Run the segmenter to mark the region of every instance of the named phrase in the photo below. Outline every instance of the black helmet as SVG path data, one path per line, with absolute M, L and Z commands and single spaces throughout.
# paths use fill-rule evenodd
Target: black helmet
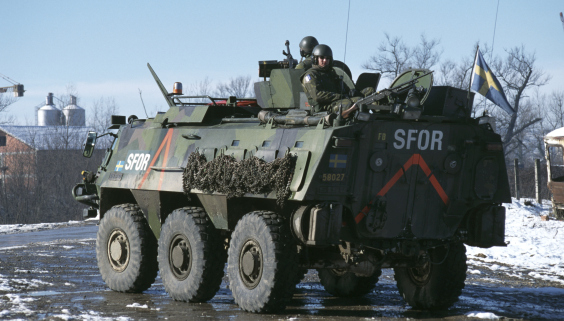
M 314 58 L 314 64 L 318 66 L 318 61 L 317 57 L 322 56 L 326 57 L 330 57 L 330 64 L 332 67 L 333 60 L 333 56 L 331 48 L 329 46 L 322 44 L 315 46 L 312 53 L 312 54 Z
M 316 38 L 312 36 L 307 36 L 302 39 L 299 45 L 300 49 L 300 53 L 302 57 L 310 56 L 315 46 L 319 44 Z

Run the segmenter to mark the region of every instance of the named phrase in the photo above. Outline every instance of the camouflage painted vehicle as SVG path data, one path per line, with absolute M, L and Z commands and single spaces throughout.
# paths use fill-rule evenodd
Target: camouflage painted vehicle
M 448 308 L 457 301 L 464 286 L 467 266 L 464 244 L 481 247 L 504 246 L 505 202 L 511 201 L 501 140 L 484 118 L 470 118 L 473 96 L 452 87 L 432 87 L 432 74 L 425 70 L 410 70 L 398 77 L 389 88 L 379 92 L 350 120 L 328 114 L 310 114 L 300 81 L 301 71 L 289 68 L 287 62 L 261 61 L 259 74 L 265 80 L 255 84 L 256 100 L 231 97 L 220 99 L 181 96 L 177 84 L 170 94 L 149 67 L 169 106 L 169 110 L 147 119 L 113 115 L 114 142 L 96 173 L 83 172 L 84 181 L 73 189 L 76 200 L 90 206 L 84 216 L 101 215 L 96 248 L 101 275 L 111 289 L 123 292 L 139 292 L 151 287 L 159 269 L 165 289 L 175 301 L 204 302 L 211 299 L 219 289 L 226 261 L 232 296 L 242 309 L 253 312 L 274 312 L 282 310 L 307 269 L 317 269 L 322 284 L 331 295 L 346 297 L 363 296 L 374 289 L 383 268 L 394 268 L 399 292 L 411 306 L 424 309 Z M 377 86 L 379 74 L 362 74 L 355 87 Z M 97 133 L 89 133 L 84 153 L 88 157 L 95 144 Z

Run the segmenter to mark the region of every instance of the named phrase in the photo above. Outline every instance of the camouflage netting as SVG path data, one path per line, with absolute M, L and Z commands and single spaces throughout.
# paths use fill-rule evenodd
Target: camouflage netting
M 227 155 L 220 155 L 208 163 L 205 156 L 196 151 L 190 154 L 183 176 L 183 185 L 184 191 L 187 195 L 193 188 L 209 193 L 215 192 L 228 195 L 227 198 L 240 197 L 247 193 L 256 194 L 267 194 L 275 190 L 277 197 L 277 203 L 281 208 L 290 194 L 290 184 L 292 179 L 295 163 L 295 157 L 287 154 L 282 158 L 278 158 L 271 162 L 267 162 L 254 156 L 250 158 L 238 161 L 233 156 Z

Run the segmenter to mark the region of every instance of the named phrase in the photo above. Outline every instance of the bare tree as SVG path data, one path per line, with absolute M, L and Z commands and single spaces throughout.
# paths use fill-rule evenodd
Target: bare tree
M 539 87 L 545 85 L 551 77 L 547 75 L 542 70 L 535 66 L 536 58 L 535 54 L 526 52 L 524 46 L 506 49 L 507 56 L 504 60 L 500 59 L 495 59 L 492 65 L 494 72 L 504 85 L 506 94 L 513 102 L 514 114 L 510 116 L 505 113 L 501 113 L 496 109 L 496 114 L 500 122 L 503 135 L 503 142 L 506 150 L 506 154 L 510 153 L 521 147 L 521 141 L 518 136 L 526 131 L 532 125 L 541 120 L 541 118 L 527 112 L 531 108 L 527 108 L 521 111 L 521 103 L 527 96 L 527 91 L 535 87 Z
M 219 83 L 216 88 L 216 96 L 223 97 L 234 96 L 238 98 L 250 98 L 254 97 L 252 88 L 251 83 L 251 76 L 239 76 L 235 78 L 231 78 L 229 82 L 223 83 Z
M 548 130 L 552 130 L 558 128 L 564 127 L 564 93 L 563 89 L 558 91 L 553 91 L 549 97 L 543 96 L 542 105 L 546 106 L 544 116 L 544 120 L 546 120 Z
M 395 79 L 400 73 L 409 68 L 423 68 L 427 69 L 431 68 L 439 62 L 442 52 L 437 48 L 440 42 L 436 39 L 428 40 L 423 33 L 420 37 L 420 43 L 412 47 L 406 45 L 400 37 L 392 37 L 387 33 L 385 33 L 385 40 L 379 45 L 377 53 L 371 56 L 361 67 L 381 73 L 384 78 Z
M 99 134 L 107 132 L 109 127 L 111 126 L 111 115 L 115 115 L 119 114 L 119 109 L 115 101 L 115 97 L 100 97 L 99 99 L 95 100 L 92 106 L 91 111 L 91 116 L 89 117 L 88 126 L 94 129 Z M 100 147 L 105 148 L 109 147 L 112 141 L 110 136 L 105 136 L 96 142 Z
M 420 44 L 414 48 L 413 53 L 413 67 L 423 69 L 430 69 L 438 63 L 442 54 L 442 49 L 440 52 L 437 47 L 440 43 L 440 40 L 434 39 L 428 40 L 424 34 L 421 34 L 420 39 Z
M 213 96 L 214 94 L 214 90 L 212 85 L 212 81 L 207 77 L 202 80 L 198 82 L 191 84 L 188 88 L 186 92 L 187 95 L 192 96 Z M 204 102 L 209 102 L 209 98 L 202 98 L 193 100 L 195 102 L 203 103 Z
M 15 102 L 16 102 L 17 98 L 18 97 L 14 97 L 12 92 L 8 91 L 4 92 L 0 92 L 0 125 L 3 124 L 7 124 L 12 123 L 15 121 L 15 117 L 10 115 L 6 115 L 5 113 L 7 112 L 9 106 Z

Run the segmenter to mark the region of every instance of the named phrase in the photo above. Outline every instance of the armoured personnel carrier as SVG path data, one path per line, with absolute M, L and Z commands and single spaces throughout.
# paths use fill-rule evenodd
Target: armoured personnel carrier
M 501 139 L 485 118 L 471 118 L 472 96 L 457 88 L 432 86 L 432 73 L 426 70 L 409 70 L 394 80 L 391 86 L 360 102 L 360 112 L 348 119 L 327 113 L 311 114 L 299 79 L 303 71 L 293 69 L 287 61 L 260 61 L 258 74 L 265 80 L 255 84 L 256 99 L 199 97 L 183 96 L 178 83 L 170 94 L 149 65 L 149 68 L 170 108 L 150 119 L 112 115 L 113 142 L 96 172 L 83 172 L 83 181 L 72 190 L 76 200 L 89 206 L 84 216 L 100 215 L 96 252 L 101 275 L 111 289 L 122 292 L 142 292 L 150 287 L 159 271 L 166 291 L 175 301 L 204 302 L 211 299 L 219 289 L 226 263 L 232 293 L 236 303 L 244 310 L 254 312 L 281 311 L 307 269 L 317 269 L 322 286 L 332 295 L 346 297 L 361 296 L 373 291 L 383 268 L 393 268 L 399 292 L 411 307 L 426 309 L 444 309 L 455 303 L 464 287 L 467 266 L 464 244 L 481 247 L 504 246 L 505 202 L 511 202 Z M 377 86 L 379 74 L 362 74 L 353 85 L 358 89 Z M 92 131 L 86 140 L 84 155 L 90 157 L 98 136 Z

